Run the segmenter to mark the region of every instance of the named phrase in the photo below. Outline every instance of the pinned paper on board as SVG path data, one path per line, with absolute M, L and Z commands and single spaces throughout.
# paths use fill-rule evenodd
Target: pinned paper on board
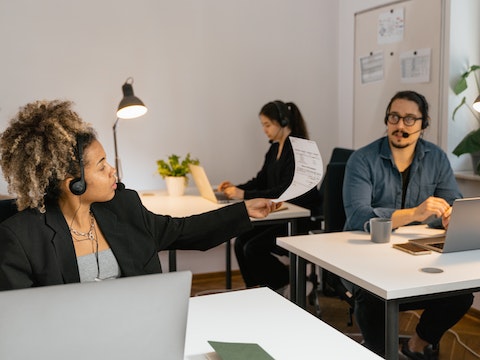
M 377 44 L 386 44 L 398 42 L 402 41 L 404 36 L 404 27 L 405 23 L 404 14 L 404 8 L 398 8 L 396 9 L 392 9 L 388 12 L 383 13 L 379 15 L 378 20 Z
M 361 83 L 363 84 L 375 82 L 383 80 L 384 76 L 384 56 L 382 51 L 375 52 L 371 52 L 368 56 L 360 57 L 360 63 Z
M 430 82 L 431 52 L 431 48 L 427 48 L 404 52 L 400 55 L 401 77 L 401 83 L 426 83 Z

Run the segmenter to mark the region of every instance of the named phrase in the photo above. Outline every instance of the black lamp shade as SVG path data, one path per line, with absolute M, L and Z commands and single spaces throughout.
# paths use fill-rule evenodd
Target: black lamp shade
M 131 83 L 125 82 L 122 87 L 123 94 L 124 96 L 120 103 L 118 107 L 117 113 L 117 117 L 123 119 L 130 119 L 139 117 L 143 115 L 148 111 L 146 107 L 141 100 L 134 95 L 133 88 Z

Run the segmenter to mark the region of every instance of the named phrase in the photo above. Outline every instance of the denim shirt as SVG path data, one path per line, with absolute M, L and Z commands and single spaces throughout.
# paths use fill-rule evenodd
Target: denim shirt
M 354 152 L 347 162 L 343 190 L 343 197 L 346 219 L 344 230 L 364 230 L 364 226 L 373 217 L 380 217 L 391 218 L 394 211 L 401 209 L 402 197 L 402 176 L 394 162 L 387 137 L 383 137 L 364 147 Z M 443 198 L 451 205 L 456 198 L 462 197 L 446 154 L 437 145 L 419 138 L 417 143 L 413 161 L 411 165 L 409 182 L 406 191 L 404 208 L 414 208 L 431 196 Z M 429 222 L 430 226 L 441 227 L 441 219 L 437 218 Z

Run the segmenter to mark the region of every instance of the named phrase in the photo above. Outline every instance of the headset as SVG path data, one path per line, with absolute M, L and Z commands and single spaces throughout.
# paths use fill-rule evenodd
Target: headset
M 75 178 L 70 182 L 69 187 L 70 191 L 75 195 L 81 195 L 86 192 L 87 185 L 85 179 L 84 172 L 83 149 L 83 139 L 77 135 L 76 144 L 76 149 L 80 167 L 80 178 Z
M 272 102 L 275 106 L 279 114 L 279 122 L 281 126 L 282 127 L 286 127 L 288 124 L 289 126 L 289 119 L 287 115 L 282 111 L 282 107 L 285 105 L 280 101 L 274 101 Z
M 390 111 L 391 106 L 394 100 L 403 99 L 415 102 L 418 106 L 420 111 L 422 114 L 422 123 L 421 128 L 422 130 L 426 129 L 429 125 L 428 108 L 428 103 L 424 96 L 416 92 L 412 91 L 401 91 L 396 94 L 390 101 L 389 105 L 387 107 L 384 120 L 385 125 L 387 125 L 388 119 L 388 115 Z

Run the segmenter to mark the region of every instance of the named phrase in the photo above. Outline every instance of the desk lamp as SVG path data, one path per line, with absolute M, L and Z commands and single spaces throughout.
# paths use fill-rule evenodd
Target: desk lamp
M 117 111 L 117 118 L 113 126 L 114 141 L 115 159 L 115 167 L 117 171 L 117 175 L 118 181 L 121 181 L 122 173 L 121 164 L 119 156 L 118 156 L 116 132 L 119 119 L 133 119 L 139 117 L 143 115 L 147 112 L 147 108 L 139 98 L 134 95 L 133 88 L 133 78 L 129 77 L 125 82 L 122 87 L 123 94 L 123 98 L 119 104 Z
M 472 106 L 477 112 L 480 112 L 480 95 L 479 95 L 474 102 Z

